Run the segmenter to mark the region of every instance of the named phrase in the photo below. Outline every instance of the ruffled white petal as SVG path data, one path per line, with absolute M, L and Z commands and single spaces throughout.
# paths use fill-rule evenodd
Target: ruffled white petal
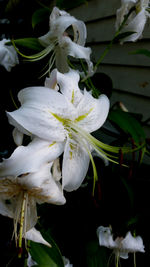
M 128 25 L 123 28 L 122 33 L 125 32 L 131 32 L 129 31 L 135 32 L 135 33 L 127 37 L 122 39 L 121 42 L 130 41 L 135 41 L 140 38 L 142 37 L 142 35 L 147 19 L 147 17 L 144 9 L 142 9 Z
M 73 41 L 78 44 L 82 46 L 86 45 L 85 44 L 86 38 L 87 38 L 87 34 L 86 27 L 84 22 L 79 20 L 75 20 L 77 21 L 73 24 L 72 25 L 74 33 L 74 37 Z
M 57 85 L 57 70 L 55 69 L 50 73 L 50 77 L 48 77 L 50 78 L 46 77 L 44 85 L 46 85 L 44 86 L 52 89 L 55 89 L 57 92 L 59 89 L 59 87 Z
M 32 194 L 37 202 L 40 204 L 45 202 L 54 204 L 61 205 L 65 203 L 66 201 L 64 197 L 62 188 L 60 183 L 55 181 L 51 173 L 51 169 L 52 163 L 48 164 L 43 165 L 39 171 L 35 173 L 31 173 L 25 176 L 18 178 L 18 183 L 28 190 L 29 192 L 33 192 Z
M 75 111 L 73 106 L 70 102 L 65 99 L 63 95 L 55 91 L 55 90 L 44 87 L 29 87 L 31 88 L 26 88 L 20 91 L 18 95 L 19 100 L 22 105 L 18 110 L 11 112 L 7 112 L 8 118 L 10 123 L 16 127 L 20 125 L 28 131 L 35 135 L 39 137 L 47 140 L 58 141 L 64 141 L 66 134 L 63 125 L 63 123 L 54 116 L 53 117 L 53 113 L 60 117 L 65 118 L 70 118 L 70 116 L 74 116 Z
M 27 232 L 26 233 L 25 238 L 34 242 L 43 244 L 49 247 L 51 247 L 51 245 L 44 239 L 39 231 L 34 228 L 31 229 Z
M 72 139 L 68 139 L 65 147 L 63 159 L 62 174 L 62 184 L 63 188 L 67 191 L 71 191 L 75 190 L 80 187 L 80 186 L 84 179 L 88 170 L 89 164 L 90 159 L 88 154 L 85 150 L 85 149 Z
M 108 115 L 110 105 L 109 100 L 106 95 L 99 95 L 101 96 L 97 99 L 92 96 L 89 92 L 85 91 L 84 92 L 84 96 L 77 107 L 78 115 L 78 116 L 76 119 L 78 126 L 83 127 L 83 129 L 87 131 L 88 132 L 92 132 L 100 128 L 104 123 Z
M 122 242 L 122 249 L 127 250 L 129 252 L 145 252 L 142 238 L 139 236 L 133 237 L 131 233 L 129 232 L 128 232 L 125 237 L 122 241 L 121 244 Z
M 110 227 L 106 227 L 100 226 L 97 228 L 97 235 L 99 240 L 99 244 L 100 246 L 104 246 L 109 248 L 113 248 L 117 246 L 116 245 L 113 239 L 113 238 Z
M 14 150 L 14 151 L 10 157 L 10 158 L 6 159 L 5 158 L 1 164 L 0 162 L 0 177 L 9 176 L 9 175 L 16 176 L 26 173 L 38 171 L 39 169 L 44 163 L 53 161 L 55 159 L 63 152 L 64 147 L 64 143 L 52 143 L 36 138 L 34 138 L 32 142 L 27 146 L 20 146 Z
M 87 47 L 84 47 L 78 44 L 73 42 L 72 40 L 71 42 L 71 39 L 67 37 L 63 37 L 61 44 L 62 47 L 65 47 L 66 50 L 68 55 L 69 55 L 76 58 L 81 58 L 86 60 L 90 60 L 91 48 Z
M 78 72 L 71 69 L 70 69 L 68 73 L 63 74 L 57 71 L 57 83 L 59 84 L 61 93 L 76 107 L 79 103 L 83 96 L 79 87 L 78 86 L 79 80 L 80 78 Z

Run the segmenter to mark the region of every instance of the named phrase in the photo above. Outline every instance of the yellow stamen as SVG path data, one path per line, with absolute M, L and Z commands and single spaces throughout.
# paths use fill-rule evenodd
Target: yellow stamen
M 72 94 L 71 103 L 73 104 L 74 103 L 74 99 L 75 95 L 74 96 L 74 91 L 73 89 Z
M 57 143 L 55 142 L 53 142 L 53 143 L 48 146 L 51 147 Z
M 89 114 L 93 109 L 92 107 L 89 111 L 90 112 L 88 112 L 83 115 L 82 115 L 75 119 L 75 122 L 78 122 L 82 120 L 88 116 Z
M 61 118 L 61 117 L 54 113 L 50 112 L 51 114 L 52 115 L 59 121 L 64 124 L 65 123 L 65 119 Z

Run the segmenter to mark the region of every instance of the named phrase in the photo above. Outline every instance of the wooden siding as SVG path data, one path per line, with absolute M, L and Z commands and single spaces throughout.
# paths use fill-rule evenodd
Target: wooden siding
M 133 55 L 130 53 L 138 49 L 146 49 L 150 50 L 150 20 L 149 18 L 144 30 L 142 39 L 137 42 L 129 42 L 122 45 L 117 43 L 113 45 L 111 49 L 104 59 L 99 67 L 98 66 L 97 73 L 102 72 L 108 75 L 112 79 L 114 91 L 111 100 L 112 106 L 117 101 L 122 101 L 127 107 L 129 111 L 137 113 L 142 113 L 144 120 L 150 118 L 150 58 L 143 55 Z M 77 18 L 82 20 L 86 23 L 87 29 L 87 39 L 86 46 L 90 46 L 92 49 L 92 58 L 93 62 L 96 62 L 104 51 L 107 45 L 114 36 L 115 30 L 116 10 L 121 6 L 121 0 L 109 0 L 107 5 L 107 0 L 89 0 L 86 4 L 68 11 Z M 150 136 L 150 128 L 146 128 L 147 135 Z

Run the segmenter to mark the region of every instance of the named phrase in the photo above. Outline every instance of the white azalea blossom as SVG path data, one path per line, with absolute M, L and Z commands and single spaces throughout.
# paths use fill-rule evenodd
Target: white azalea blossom
M 78 20 L 67 12 L 59 10 L 57 7 L 54 7 L 50 16 L 49 25 L 50 29 L 48 33 L 43 36 L 39 37 L 38 39 L 40 43 L 45 49 L 38 54 L 29 57 L 32 61 L 42 58 L 50 53 L 51 53 L 49 64 L 49 68 L 47 72 L 51 70 L 55 61 L 55 66 L 60 72 L 64 73 L 69 71 L 68 61 L 67 57 L 70 56 L 77 58 L 83 59 L 87 62 L 88 68 L 87 75 L 89 76 L 93 75 L 93 64 L 90 59 L 91 48 L 85 46 L 86 37 L 87 37 L 86 27 L 83 21 Z M 67 32 L 67 28 L 72 27 L 73 33 L 73 38 L 71 38 Z
M 150 17 L 150 15 L 148 11 L 149 5 L 149 0 L 121 0 L 122 4 L 120 8 L 117 11 L 116 25 L 116 29 L 118 29 L 124 19 L 124 16 L 128 14 L 128 13 L 132 7 L 135 7 L 135 10 L 131 12 L 131 13 L 121 31 L 121 33 L 128 32 L 134 32 L 134 33 L 126 37 L 121 40 L 122 43 L 128 41 L 135 41 L 140 38 L 142 38 L 142 34 L 148 17 Z
M 139 236 L 133 237 L 131 233 L 132 232 L 128 232 L 125 237 L 126 238 L 121 237 L 117 237 L 114 241 L 113 236 L 113 235 L 110 227 L 106 227 L 100 226 L 97 230 L 97 235 L 99 239 L 99 244 L 100 246 L 104 246 L 108 248 L 113 249 L 114 252 L 117 257 L 119 256 L 121 258 L 127 259 L 128 257 L 128 253 L 143 252 L 145 252 L 142 238 Z
M 17 57 L 17 52 L 16 52 L 14 47 L 11 45 L 6 45 L 4 44 L 10 41 L 9 39 L 4 39 L 0 41 L 0 65 L 4 66 L 5 69 L 9 72 L 11 71 L 12 67 L 13 67 L 17 64 L 19 64 L 18 55 Z
M 50 88 L 44 87 L 31 87 L 21 90 L 18 95 L 21 106 L 18 110 L 7 113 L 10 123 L 20 130 L 24 131 L 24 129 L 39 138 L 46 140 L 41 142 L 47 142 L 47 148 L 43 146 L 43 156 L 45 148 L 46 153 L 51 150 L 50 144 L 54 143 L 57 147 L 64 146 L 63 162 L 62 167 L 62 185 L 65 190 L 70 191 L 77 189 L 81 184 L 84 179 L 88 169 L 90 158 L 92 161 L 91 149 L 97 150 L 100 155 L 104 156 L 103 151 L 96 146 L 103 144 L 89 134 L 90 133 L 100 128 L 106 120 L 109 110 L 109 101 L 106 95 L 102 95 L 96 100 L 90 93 L 85 90 L 81 92 L 78 86 L 79 78 L 79 74 L 75 71 L 71 70 L 65 74 L 59 73 L 56 69 L 55 71 L 57 83 L 60 88 L 60 92 Z M 57 158 L 58 154 L 54 157 Z
M 22 232 L 22 237 L 25 237 L 26 232 L 30 230 L 36 224 L 37 220 L 36 203 L 40 204 L 46 202 L 48 203 L 61 205 L 65 203 L 65 199 L 63 193 L 60 183 L 55 181 L 53 177 L 51 172 L 51 168 L 53 163 L 46 163 L 39 167 L 38 172 L 30 172 L 31 168 L 33 170 L 35 166 L 33 166 L 33 169 L 25 163 L 27 155 L 24 153 L 20 153 L 19 149 L 22 147 L 18 147 L 9 159 L 4 160 L 0 165 L 0 214 L 7 216 L 14 219 L 14 231 L 17 240 L 17 223 L 21 223 L 23 228 Z M 21 217 L 23 213 L 23 221 L 21 222 Z M 33 155 L 32 161 L 34 161 L 34 157 Z M 29 156 L 31 152 L 29 149 Z M 29 161 L 32 159 L 29 157 Z M 24 165 L 22 164 L 24 159 Z

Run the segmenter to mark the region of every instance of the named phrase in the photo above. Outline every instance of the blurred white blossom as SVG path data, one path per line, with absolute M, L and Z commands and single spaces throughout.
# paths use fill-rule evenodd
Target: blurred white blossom
M 121 258 L 127 259 L 128 257 L 128 253 L 143 252 L 145 252 L 142 238 L 139 236 L 133 237 L 131 233 L 132 232 L 128 232 L 125 237 L 126 238 L 121 237 L 117 237 L 114 241 L 113 236 L 113 235 L 110 227 L 106 227 L 100 226 L 97 229 L 97 235 L 99 240 L 99 244 L 100 246 L 104 246 L 108 248 L 113 249 L 114 252 L 117 257 L 119 256 Z
M 10 72 L 12 68 L 13 67 L 17 64 L 19 64 L 19 61 L 17 53 L 15 50 L 15 48 L 11 45 L 6 45 L 4 44 L 11 41 L 8 39 L 4 39 L 0 41 L 0 65 L 4 66 L 5 69 Z
M 134 33 L 122 39 L 121 40 L 122 43 L 128 41 L 137 41 L 137 39 L 142 38 L 142 34 L 148 17 L 150 17 L 150 14 L 148 10 L 149 6 L 149 0 L 121 0 L 121 7 L 117 10 L 116 19 L 116 29 L 117 31 L 119 27 L 123 21 L 125 16 L 127 15 L 131 8 L 134 8 L 134 11 L 132 11 L 127 20 L 120 33 L 130 32 L 134 32 Z

